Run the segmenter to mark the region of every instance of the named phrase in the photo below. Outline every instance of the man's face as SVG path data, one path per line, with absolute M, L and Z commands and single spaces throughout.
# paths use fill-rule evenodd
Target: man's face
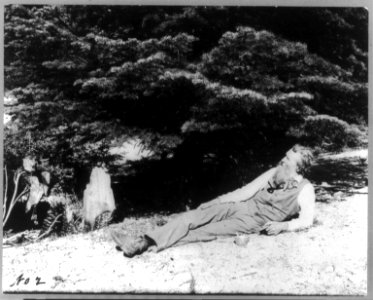
M 286 154 L 286 155 L 279 163 L 276 171 L 274 177 L 275 182 L 278 184 L 284 183 L 292 177 L 297 174 L 297 165 L 301 162 L 302 158 L 301 154 L 293 151 L 294 150 L 289 150 Z

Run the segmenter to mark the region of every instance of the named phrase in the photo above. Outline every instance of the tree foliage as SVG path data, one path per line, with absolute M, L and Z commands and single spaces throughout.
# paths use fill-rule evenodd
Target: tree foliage
M 153 150 L 153 156 L 140 162 L 111 168 L 112 174 L 123 176 L 119 181 L 126 187 L 134 187 L 125 191 L 133 203 L 164 203 L 166 196 L 174 202 L 179 196 L 181 204 L 189 199 L 197 202 L 244 183 L 256 172 L 276 162 L 284 150 L 296 142 L 325 145 L 327 149 L 337 150 L 345 146 L 357 145 L 362 135 L 354 124 L 367 125 L 367 12 L 362 8 L 255 8 L 221 7 L 43 6 L 7 5 L 5 11 L 5 94 L 17 101 L 5 107 L 14 120 L 5 130 L 5 162 L 14 169 L 21 158 L 28 154 L 49 159 L 65 190 L 82 184 L 76 175 L 98 163 L 110 164 L 116 158 L 108 153 L 111 146 L 133 137 L 140 138 L 144 146 Z M 151 187 L 136 194 L 135 189 L 145 182 L 152 182 Z M 170 194 L 160 192 L 162 184 L 169 185 Z

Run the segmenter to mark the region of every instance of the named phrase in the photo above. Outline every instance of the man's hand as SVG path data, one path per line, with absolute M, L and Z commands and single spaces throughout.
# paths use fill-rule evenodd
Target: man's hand
M 268 235 L 277 235 L 282 232 L 287 230 L 288 228 L 288 224 L 285 222 L 279 222 L 269 221 L 271 222 L 267 222 L 263 227 L 263 231 L 264 229 L 266 231 Z

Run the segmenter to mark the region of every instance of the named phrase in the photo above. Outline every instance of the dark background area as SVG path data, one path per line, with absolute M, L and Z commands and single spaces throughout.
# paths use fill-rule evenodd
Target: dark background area
M 81 200 L 92 167 L 103 162 L 108 166 L 119 211 L 123 214 L 183 210 L 241 186 L 278 162 L 287 150 L 296 143 L 307 145 L 318 151 L 340 151 L 347 147 L 362 146 L 366 138 L 368 101 L 367 92 L 368 12 L 363 8 L 233 7 L 89 6 L 48 6 L 8 5 L 5 10 L 4 67 L 6 97 L 17 99 L 15 103 L 5 105 L 6 112 L 13 117 L 5 129 L 4 151 L 7 168 L 14 171 L 22 165 L 22 158 L 29 155 L 48 160 L 46 168 L 53 174 L 55 191 L 76 195 Z M 115 157 L 108 152 L 110 148 L 131 139 L 139 138 L 145 148 L 154 152 L 151 157 L 117 166 Z

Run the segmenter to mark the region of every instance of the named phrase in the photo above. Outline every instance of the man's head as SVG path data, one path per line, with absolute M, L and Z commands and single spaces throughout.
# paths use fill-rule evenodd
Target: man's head
M 313 160 L 313 156 L 311 151 L 307 148 L 300 145 L 295 145 L 287 152 L 285 157 L 278 164 L 276 172 L 274 176 L 274 179 L 277 184 L 280 184 L 287 181 L 288 179 L 293 178 L 297 175 L 304 175 L 308 170 L 311 165 Z
M 293 146 L 291 150 L 288 151 L 292 151 L 295 153 L 300 155 L 300 160 L 297 164 L 297 168 L 296 172 L 302 176 L 306 174 L 311 166 L 313 162 L 314 158 L 312 152 L 309 148 L 296 144 L 297 145 Z

